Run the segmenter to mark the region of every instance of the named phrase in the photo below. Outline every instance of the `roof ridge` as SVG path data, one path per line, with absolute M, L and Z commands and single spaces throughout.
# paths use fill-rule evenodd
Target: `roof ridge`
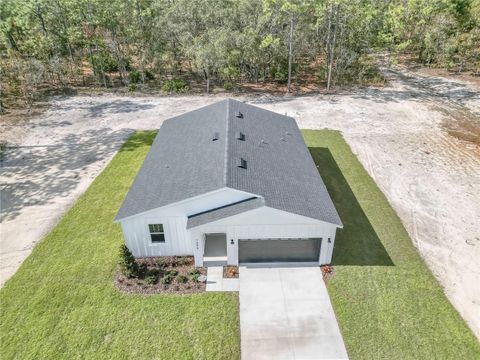
M 228 158 L 229 150 L 228 152 L 229 146 L 229 139 L 230 107 L 230 100 L 228 97 L 226 100 L 227 111 L 226 112 L 226 124 L 225 141 L 224 162 L 224 169 L 223 180 L 224 186 L 227 186 L 228 182 Z

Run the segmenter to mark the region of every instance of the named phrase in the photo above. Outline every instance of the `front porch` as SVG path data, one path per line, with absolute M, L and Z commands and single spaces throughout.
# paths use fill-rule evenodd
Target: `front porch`
M 227 241 L 225 233 L 213 233 L 211 234 L 205 234 L 205 243 L 203 259 L 203 266 L 207 267 L 212 266 L 227 266 Z

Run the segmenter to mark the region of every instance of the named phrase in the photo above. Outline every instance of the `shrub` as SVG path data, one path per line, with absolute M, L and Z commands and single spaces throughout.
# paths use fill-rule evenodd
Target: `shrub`
M 174 277 L 173 275 L 166 273 L 168 274 L 166 274 L 162 277 L 161 282 L 163 284 L 169 284 L 173 281 Z
M 172 277 L 176 277 L 174 276 L 178 275 L 178 271 L 175 269 L 171 269 L 169 270 L 164 274 L 167 275 L 171 275 Z
M 148 70 L 144 70 L 144 76 L 146 80 L 154 80 L 154 76 L 153 73 Z
M 198 269 L 194 267 L 194 268 L 191 269 L 189 273 L 189 275 L 193 276 L 194 275 L 199 275 L 200 273 Z
M 149 274 L 145 277 L 145 281 L 148 285 L 152 285 L 156 283 L 158 279 L 156 274 Z
M 137 84 L 141 79 L 141 74 L 138 70 L 134 70 L 129 73 L 129 80 L 131 84 Z
M 191 278 L 193 282 L 198 283 L 199 281 L 200 274 L 198 273 L 196 274 L 191 274 Z
M 172 93 L 170 92 L 176 93 L 180 93 L 188 91 L 189 88 L 187 82 L 181 79 L 173 79 L 171 80 L 166 80 L 163 84 L 161 88 L 162 91 Z
M 139 267 L 134 257 L 128 248 L 125 244 L 122 244 L 120 250 L 120 254 L 119 264 L 121 268 L 123 274 L 129 278 L 137 277 L 139 274 Z
M 224 82 L 223 87 L 226 91 L 230 91 L 233 90 L 234 86 L 233 83 L 226 81 L 228 82 Z
M 130 83 L 128 86 L 128 90 L 129 92 L 133 92 L 135 91 L 137 87 L 135 83 Z
M 146 271 L 146 276 L 152 275 L 157 276 L 159 275 L 159 270 L 157 269 L 150 269 Z
M 147 271 L 147 265 L 143 263 L 139 263 L 141 264 L 138 264 L 138 276 L 141 277 L 145 275 Z
M 168 266 L 168 262 L 164 259 L 166 258 L 159 258 L 156 263 L 159 268 L 163 268 L 167 266 Z
M 177 278 L 178 282 L 183 284 L 187 282 L 188 282 L 188 277 L 184 275 L 179 275 Z

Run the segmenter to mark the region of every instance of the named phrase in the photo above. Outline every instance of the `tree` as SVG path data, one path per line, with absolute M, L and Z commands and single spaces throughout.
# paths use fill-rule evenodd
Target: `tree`
M 129 278 L 136 277 L 139 275 L 139 267 L 134 257 L 126 245 L 122 244 L 120 248 L 119 257 L 119 263 L 122 273 Z

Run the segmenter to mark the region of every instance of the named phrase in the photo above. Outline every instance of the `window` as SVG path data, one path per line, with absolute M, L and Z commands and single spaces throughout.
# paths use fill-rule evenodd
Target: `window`
M 152 243 L 161 243 L 165 242 L 165 238 L 164 233 L 163 224 L 149 224 L 149 230 L 151 238 Z

